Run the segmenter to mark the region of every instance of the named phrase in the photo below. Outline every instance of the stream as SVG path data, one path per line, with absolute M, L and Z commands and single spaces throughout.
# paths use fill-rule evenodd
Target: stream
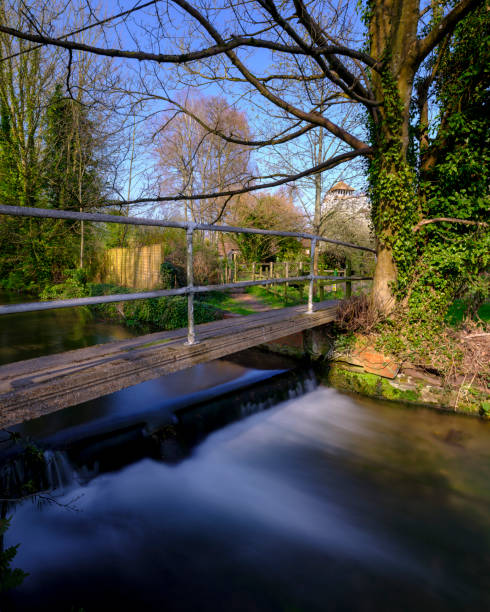
M 37 481 L 37 495 L 16 503 L 3 502 L 3 514 L 11 518 L 3 547 L 19 545 L 12 564 L 29 574 L 18 588 L 0 594 L 2 611 L 33 610 L 87 612 L 102 610 L 254 611 L 488 611 L 490 607 L 490 425 L 477 419 L 342 394 L 321 384 L 321 373 L 288 360 L 254 350 L 163 377 L 84 404 L 47 415 L 12 428 L 24 440 L 31 440 L 43 451 L 44 463 Z M 2 363 L 130 336 L 124 327 L 96 322 L 83 313 L 66 310 L 0 317 L 0 354 Z M 3 490 L 20 489 L 32 476 L 23 459 L 23 443 L 10 443 L 6 433 L 0 446 L 0 481 Z

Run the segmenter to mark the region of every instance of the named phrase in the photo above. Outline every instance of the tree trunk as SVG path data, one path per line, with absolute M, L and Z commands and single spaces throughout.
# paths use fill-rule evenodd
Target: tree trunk
M 379 244 L 377 248 L 377 258 L 373 282 L 372 294 L 372 298 L 377 308 L 382 312 L 386 314 L 391 313 L 395 305 L 395 299 L 392 292 L 392 288 L 397 279 L 397 271 L 392 252 L 390 248 L 383 245 Z
M 401 227 L 402 218 L 406 220 L 407 215 L 414 204 L 414 195 L 411 191 L 411 170 L 407 161 L 409 134 L 410 105 L 415 71 L 410 55 L 416 42 L 419 11 L 419 0 L 379 0 L 374 6 L 369 28 L 372 56 L 385 61 L 385 74 L 373 73 L 372 90 L 377 100 L 383 100 L 383 105 L 372 113 L 373 133 L 373 144 L 376 149 L 376 157 L 371 163 L 371 189 L 373 209 L 373 220 L 377 241 L 377 259 L 373 285 L 372 298 L 377 308 L 386 315 L 391 313 L 395 305 L 394 291 L 400 271 L 396 263 L 396 240 Z

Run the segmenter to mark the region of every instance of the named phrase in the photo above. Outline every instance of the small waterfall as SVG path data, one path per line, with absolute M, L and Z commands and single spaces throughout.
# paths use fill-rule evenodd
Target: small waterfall
M 45 475 L 47 487 L 50 490 L 55 491 L 59 489 L 63 489 L 74 482 L 75 472 L 68 459 L 65 452 L 59 450 L 51 451 L 49 450 L 44 452 L 45 468 Z
M 29 446 L 0 467 L 0 497 L 13 500 L 37 493 L 57 491 L 62 491 L 73 483 L 75 479 L 75 471 L 69 461 L 66 452 L 59 450 L 33 451 Z
M 161 459 L 168 461 L 179 461 L 188 455 L 196 445 L 200 443 L 208 434 L 227 425 L 268 409 L 282 402 L 294 399 L 316 389 L 317 381 L 313 370 L 297 369 L 276 375 L 264 381 L 254 384 L 247 388 L 225 394 L 210 401 L 181 409 L 176 411 L 177 422 L 171 436 L 161 431 L 152 432 L 156 439 L 165 439 L 166 445 L 161 446 Z M 168 445 L 167 440 L 170 436 L 173 441 L 172 449 L 177 448 L 178 452 L 168 453 Z
M 240 404 L 240 418 L 244 418 L 272 407 L 280 402 L 294 399 L 303 395 L 317 388 L 318 384 L 314 373 L 311 371 L 298 376 L 293 372 L 289 372 L 286 381 L 281 377 L 279 385 L 275 387 L 273 394 L 268 387 L 264 393 L 258 393 L 252 400 L 247 399 Z
M 209 400 L 200 402 L 175 411 L 173 424 L 155 428 L 139 425 L 123 431 L 116 431 L 100 439 L 81 439 L 67 450 L 55 449 L 40 451 L 31 445 L 17 447 L 14 455 L 0 466 L 0 498 L 19 499 L 33 493 L 62 493 L 74 484 L 84 485 L 101 472 L 117 469 L 143 457 L 152 457 L 172 463 L 181 461 L 210 433 L 227 425 L 268 409 L 282 402 L 297 398 L 317 388 L 316 378 L 312 370 L 298 369 L 281 373 L 241 389 L 228 392 Z

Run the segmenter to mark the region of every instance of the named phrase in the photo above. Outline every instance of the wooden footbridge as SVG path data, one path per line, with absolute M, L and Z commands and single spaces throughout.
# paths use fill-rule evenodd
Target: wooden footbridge
M 187 235 L 187 286 L 177 289 L 0 306 L 0 315 L 23 312 L 176 295 L 188 295 L 188 329 L 159 332 L 132 339 L 114 342 L 0 366 L 0 427 L 5 427 L 96 398 L 151 379 L 221 357 L 334 321 L 339 302 L 329 301 L 313 304 L 314 283 L 320 280 L 347 282 L 370 279 L 358 276 L 343 277 L 321 276 L 313 274 L 313 264 L 317 242 L 323 241 L 372 252 L 372 249 L 328 238 L 302 233 L 181 223 L 110 215 L 0 205 L 0 214 L 20 216 L 71 219 L 94 222 L 173 227 L 184 229 Z M 311 240 L 310 259 L 310 273 L 304 276 L 251 281 L 209 286 L 195 286 L 193 282 L 193 235 L 195 231 L 215 231 L 284 236 Z M 256 285 L 279 284 L 293 282 L 309 282 L 308 305 L 285 308 L 194 326 L 194 294 Z

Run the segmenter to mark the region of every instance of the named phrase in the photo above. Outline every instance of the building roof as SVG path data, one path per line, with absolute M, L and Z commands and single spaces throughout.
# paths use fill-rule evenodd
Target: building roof
M 341 191 L 339 190 L 355 192 L 353 191 L 356 191 L 346 183 L 342 181 L 340 181 L 335 184 L 330 190 L 330 192 Z

